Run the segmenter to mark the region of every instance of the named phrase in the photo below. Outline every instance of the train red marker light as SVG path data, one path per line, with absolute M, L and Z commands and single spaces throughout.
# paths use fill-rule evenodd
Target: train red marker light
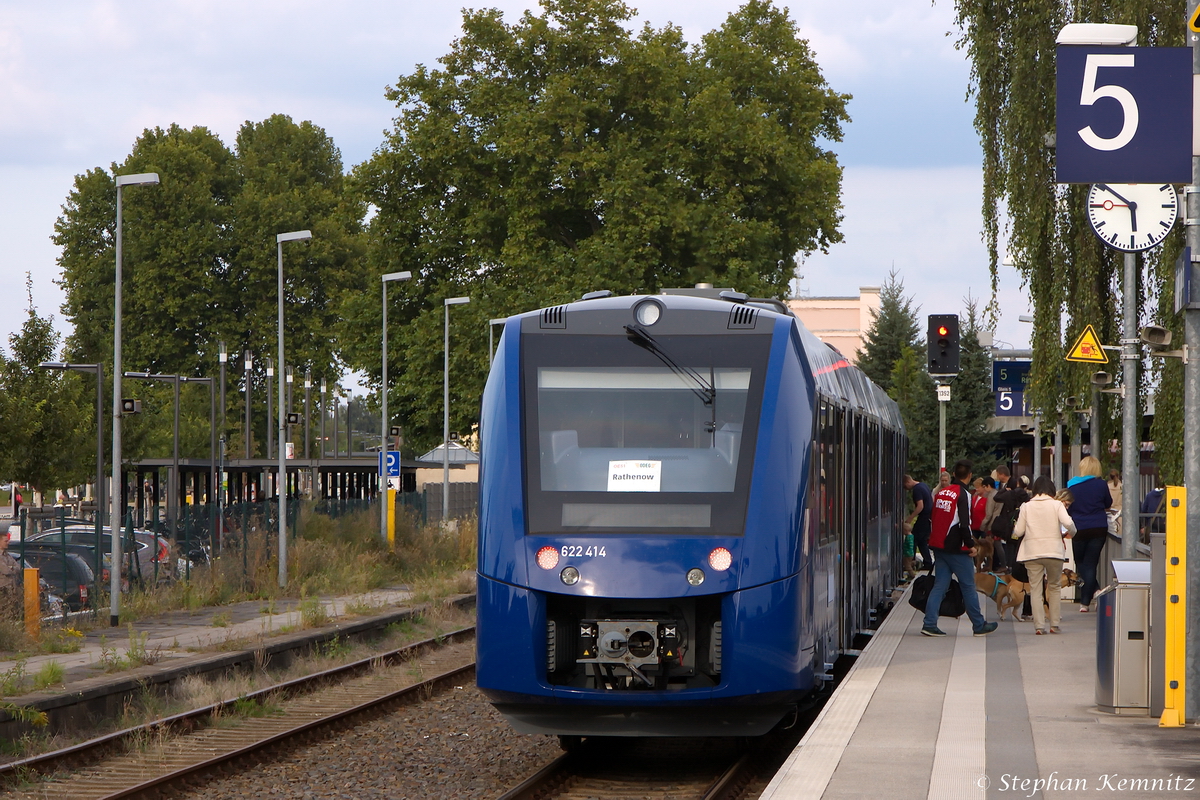
M 551 570 L 555 568 L 559 561 L 559 551 L 557 547 L 546 546 L 539 549 L 536 554 L 536 561 L 539 567 L 545 570 Z
M 710 566 L 717 571 L 725 571 L 732 565 L 732 555 L 730 551 L 723 547 L 718 547 L 711 551 L 708 558 Z

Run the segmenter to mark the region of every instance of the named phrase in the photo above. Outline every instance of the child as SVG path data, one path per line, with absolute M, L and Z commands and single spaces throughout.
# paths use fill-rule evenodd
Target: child
M 912 531 L 912 525 L 906 522 L 902 524 L 904 533 L 902 550 L 903 558 L 903 577 L 900 584 L 905 584 L 914 579 L 916 575 L 914 567 L 915 547 L 915 540 Z

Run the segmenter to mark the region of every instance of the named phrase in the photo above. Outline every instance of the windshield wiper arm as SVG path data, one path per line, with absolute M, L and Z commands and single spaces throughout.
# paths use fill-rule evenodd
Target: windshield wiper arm
M 716 413 L 716 387 L 713 382 L 691 368 L 682 365 L 671 357 L 651 335 L 640 325 L 625 325 L 625 329 L 633 343 L 641 345 L 652 353 L 673 372 L 691 383 L 687 388 L 706 405 L 712 405 L 714 417 Z M 717 427 L 714 419 L 712 430 Z

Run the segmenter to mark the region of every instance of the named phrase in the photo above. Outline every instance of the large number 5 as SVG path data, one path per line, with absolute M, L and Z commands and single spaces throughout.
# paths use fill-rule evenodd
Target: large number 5
M 1080 129 L 1078 133 L 1087 145 L 1097 150 L 1110 151 L 1120 149 L 1129 143 L 1136 134 L 1139 120 L 1137 103 L 1132 94 L 1124 87 L 1113 85 L 1096 86 L 1098 67 L 1134 67 L 1134 54 L 1088 54 L 1086 58 L 1084 78 L 1081 94 L 1080 104 L 1086 106 L 1093 105 L 1096 100 L 1107 97 L 1115 99 L 1120 103 L 1124 117 L 1123 125 L 1119 133 L 1113 138 L 1104 138 L 1097 135 L 1090 126 Z

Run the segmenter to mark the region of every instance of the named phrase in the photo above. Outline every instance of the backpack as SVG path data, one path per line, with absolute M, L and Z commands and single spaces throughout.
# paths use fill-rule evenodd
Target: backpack
M 958 617 L 965 613 L 965 606 L 961 587 L 956 579 L 952 579 L 940 605 L 939 616 Z M 911 594 L 908 601 L 910 605 L 923 613 L 926 609 L 927 599 L 933 587 L 934 576 L 926 574 L 918 577 L 913 581 Z

